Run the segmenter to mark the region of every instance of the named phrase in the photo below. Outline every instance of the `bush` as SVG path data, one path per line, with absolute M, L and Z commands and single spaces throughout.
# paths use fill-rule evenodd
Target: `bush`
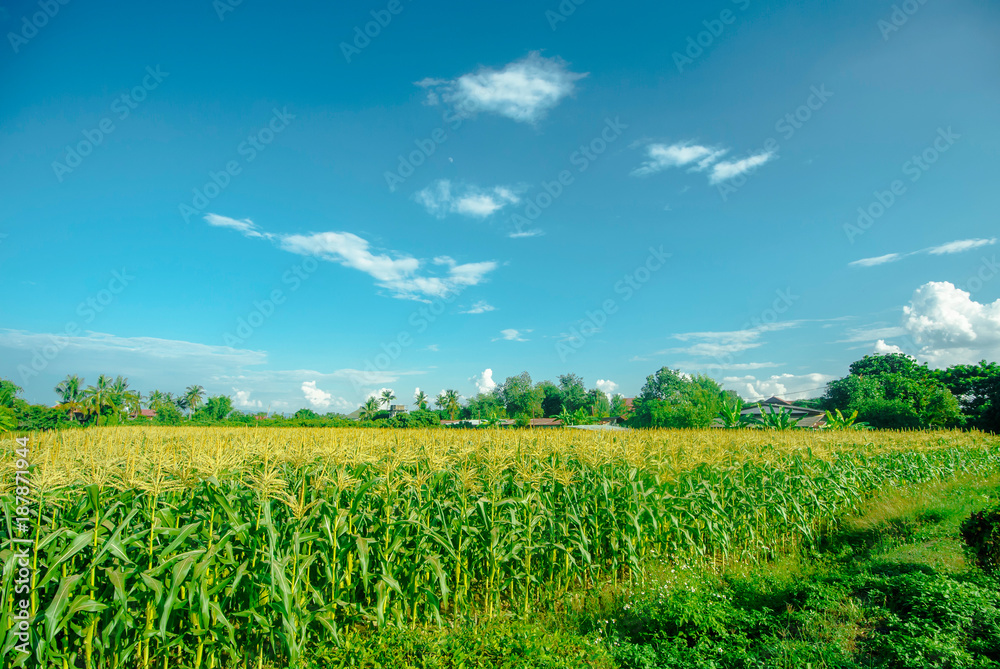
M 963 539 L 968 549 L 969 555 L 980 568 L 992 572 L 1000 570 L 1000 506 L 992 509 L 976 512 L 962 522 L 960 530 Z

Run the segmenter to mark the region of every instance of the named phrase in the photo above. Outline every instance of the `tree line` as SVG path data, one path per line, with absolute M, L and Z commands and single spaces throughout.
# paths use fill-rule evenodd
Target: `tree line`
M 225 395 L 207 396 L 203 386 L 193 384 L 177 395 L 156 389 L 145 396 L 130 387 L 126 377 L 100 375 L 94 385 L 85 386 L 84 379 L 71 374 L 54 388 L 60 401 L 54 406 L 31 405 L 19 397 L 21 389 L 12 382 L 0 378 L 0 431 L 52 429 L 63 427 L 150 422 L 157 424 L 232 425 L 421 427 L 438 425 L 443 420 L 477 420 L 489 425 L 512 418 L 516 425 L 529 425 L 532 418 L 558 418 L 566 425 L 593 423 L 608 417 L 617 417 L 630 427 L 703 428 L 727 416 L 726 425 L 736 420 L 742 400 L 736 392 L 724 389 L 713 378 L 663 367 L 647 377 L 639 394 L 629 403 L 622 394 L 609 395 L 599 388 L 588 389 L 581 376 L 569 373 L 535 383 L 526 371 L 464 401 L 456 389 L 444 390 L 433 399 L 418 389 L 413 398 L 414 411 L 394 414 L 390 409 L 397 397 L 391 388 L 371 397 L 351 417 L 332 412 L 321 414 L 304 407 L 291 416 L 234 410 L 232 399 Z M 1000 367 L 994 361 L 932 369 L 905 354 L 867 355 L 850 365 L 847 375 L 828 384 L 822 397 L 792 402 L 800 406 L 844 413 L 872 427 L 890 429 L 971 428 L 1000 433 Z M 142 417 L 141 408 L 153 409 L 155 417 Z

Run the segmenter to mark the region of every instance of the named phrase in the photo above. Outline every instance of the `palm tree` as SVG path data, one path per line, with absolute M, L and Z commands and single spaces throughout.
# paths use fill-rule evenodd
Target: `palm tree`
M 129 389 L 128 379 L 119 375 L 115 379 L 112 385 L 113 402 L 119 409 L 124 410 L 129 414 L 137 414 L 141 408 L 141 393 Z
M 381 394 L 381 404 L 385 405 L 387 409 L 391 406 L 392 401 L 396 399 L 394 392 L 390 389 L 384 389 Z
M 414 398 L 415 402 L 420 410 L 426 410 L 428 403 L 429 399 L 427 395 L 421 390 L 417 389 L 415 393 Z
M 443 408 L 448 412 L 451 420 L 454 420 L 455 414 L 460 410 L 459 395 L 456 390 L 449 389 L 445 391 L 444 395 L 445 403 Z
M 192 385 L 187 388 L 183 397 L 187 408 L 193 413 L 203 404 L 203 400 L 205 395 L 205 391 L 203 387 L 199 385 Z
M 82 386 L 84 379 L 76 375 L 69 375 L 55 387 L 55 392 L 61 396 L 61 403 L 66 404 L 79 402 L 83 397 Z
M 359 418 L 369 420 L 379 413 L 380 401 L 373 396 L 369 398 L 362 407 Z
M 93 413 L 96 413 L 96 425 L 100 426 L 100 419 L 101 413 L 104 407 L 115 407 L 114 398 L 114 385 L 110 378 L 105 375 L 101 374 L 98 379 L 97 384 L 89 386 L 83 393 L 85 406 Z

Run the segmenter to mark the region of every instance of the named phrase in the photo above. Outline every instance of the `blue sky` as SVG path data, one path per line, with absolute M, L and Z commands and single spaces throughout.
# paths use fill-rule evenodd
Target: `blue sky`
M 67 374 L 125 374 L 139 390 L 180 390 L 193 382 L 234 397 L 242 409 L 350 411 L 369 393 L 388 386 L 405 402 L 418 386 L 431 394 L 456 387 L 465 397 L 526 369 L 536 381 L 572 371 L 606 390 L 633 395 L 661 365 L 709 374 L 750 399 L 777 393 L 793 399 L 816 395 L 852 361 L 869 352 L 903 350 L 937 366 L 999 357 L 1000 285 L 997 275 L 996 155 L 1000 154 L 1000 7 L 986 1 L 625 3 L 579 2 L 434 3 L 417 1 L 283 4 L 234 0 L 103 4 L 44 1 L 2 3 L 0 59 L 0 256 L 6 288 L 0 295 L 0 374 L 21 384 L 29 401 L 55 402 L 54 385 Z

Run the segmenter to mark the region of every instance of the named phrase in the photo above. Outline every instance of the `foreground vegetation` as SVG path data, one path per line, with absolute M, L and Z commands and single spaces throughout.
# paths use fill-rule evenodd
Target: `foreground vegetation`
M 972 473 L 989 476 L 1000 468 L 1000 444 L 982 433 L 929 432 L 915 433 L 716 431 L 645 431 L 613 435 L 579 432 L 304 430 L 199 428 L 104 428 L 37 434 L 31 441 L 32 474 L 40 504 L 31 530 L 37 638 L 33 655 L 44 666 L 126 667 L 143 666 L 302 665 L 312 648 L 344 647 L 365 628 L 398 629 L 473 620 L 501 621 L 548 609 L 604 582 L 618 587 L 644 581 L 648 565 L 668 560 L 757 565 L 816 542 L 846 513 L 858 510 L 878 490 Z M 4 454 L 2 545 L 13 535 L 13 452 Z M 535 647 L 531 629 L 514 627 L 497 636 L 498 643 Z M 4 569 L 4 604 L 11 602 L 13 569 Z M 0 627 L 10 649 L 9 618 Z

